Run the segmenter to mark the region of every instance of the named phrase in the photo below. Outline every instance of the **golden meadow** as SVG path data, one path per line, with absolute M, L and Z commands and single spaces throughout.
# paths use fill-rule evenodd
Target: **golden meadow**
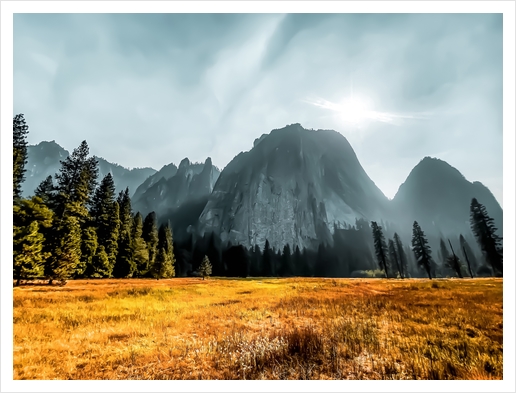
M 28 285 L 14 288 L 14 379 L 343 379 L 503 379 L 503 279 L 340 279 L 288 278 L 219 279 L 175 278 L 163 280 L 137 279 L 73 280 L 64 286 Z

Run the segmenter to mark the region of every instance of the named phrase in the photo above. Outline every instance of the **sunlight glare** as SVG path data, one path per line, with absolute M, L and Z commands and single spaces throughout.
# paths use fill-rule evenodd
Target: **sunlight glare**
M 367 100 L 356 97 L 349 97 L 340 103 L 338 111 L 342 120 L 348 123 L 355 125 L 359 125 L 370 119 L 373 112 L 372 111 L 371 103 Z

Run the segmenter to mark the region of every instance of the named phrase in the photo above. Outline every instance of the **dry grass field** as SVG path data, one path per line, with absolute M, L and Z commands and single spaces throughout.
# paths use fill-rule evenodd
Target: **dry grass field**
M 395 280 L 373 279 L 206 279 L 178 279 L 164 280 L 77 280 L 62 287 L 46 286 L 25 286 L 14 288 L 14 379 L 503 379 L 503 312 L 501 279 Z

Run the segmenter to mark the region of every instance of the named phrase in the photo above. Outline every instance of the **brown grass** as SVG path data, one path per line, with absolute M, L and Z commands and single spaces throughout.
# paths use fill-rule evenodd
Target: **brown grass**
M 33 286 L 14 288 L 14 379 L 503 379 L 503 332 L 502 279 L 393 280 L 377 279 L 239 279 L 101 280 L 70 281 L 65 287 Z

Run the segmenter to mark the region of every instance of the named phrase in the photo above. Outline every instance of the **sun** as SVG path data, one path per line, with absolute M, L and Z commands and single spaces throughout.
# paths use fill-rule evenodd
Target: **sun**
M 352 96 L 345 99 L 339 104 L 337 109 L 339 116 L 344 122 L 349 123 L 353 125 L 361 125 L 367 121 L 371 119 L 373 111 L 372 110 L 372 106 L 370 100 L 364 98 L 356 97 Z

